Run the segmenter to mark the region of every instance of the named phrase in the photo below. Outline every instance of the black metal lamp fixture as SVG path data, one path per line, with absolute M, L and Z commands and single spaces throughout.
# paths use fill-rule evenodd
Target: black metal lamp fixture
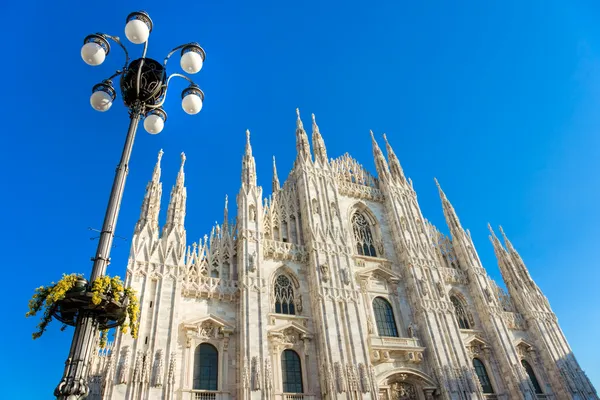
M 152 21 L 146 12 L 141 11 L 130 13 L 126 20 L 125 34 L 130 41 L 135 44 L 144 44 L 143 57 L 129 62 L 129 55 L 119 38 L 101 33 L 91 34 L 84 39 L 84 44 L 81 50 L 81 56 L 88 65 L 97 66 L 103 63 L 110 50 L 109 39 L 115 42 L 125 50 L 126 60 L 124 67 L 102 83 L 94 86 L 90 101 L 93 108 L 102 112 L 107 111 L 112 105 L 116 92 L 111 83 L 111 79 L 120 76 L 120 87 L 123 100 L 126 106 L 131 110 L 137 105 L 139 112 L 148 116 L 166 116 L 165 112 L 152 113 L 151 111 L 162 107 L 170 79 L 174 77 L 180 77 L 190 81 L 190 86 L 187 90 L 188 94 L 195 97 L 187 98 L 182 105 L 187 114 L 196 114 L 201 110 L 204 97 L 202 92 L 195 83 L 185 76 L 180 74 L 173 74 L 167 77 L 166 68 L 167 61 L 177 50 L 181 49 L 180 64 L 185 73 L 194 74 L 200 71 L 204 63 L 206 56 L 204 49 L 197 43 L 193 42 L 178 46 L 169 53 L 162 63 L 152 59 L 145 57 L 149 35 L 153 27 Z M 165 121 L 160 122 L 154 118 L 149 121 L 145 121 L 144 126 L 148 132 L 153 134 L 160 133 Z
M 123 102 L 129 111 L 130 123 L 120 161 L 117 169 L 103 223 L 89 282 L 105 275 L 106 269 L 110 262 L 110 254 L 135 136 L 140 119 L 144 118 L 144 129 L 151 134 L 158 134 L 163 130 L 168 114 L 162 109 L 170 81 L 173 77 L 180 77 L 191 83 L 182 93 L 182 107 L 187 114 L 197 114 L 203 106 L 204 94 L 190 78 L 177 72 L 167 76 L 166 65 L 172 55 L 181 49 L 180 65 L 185 73 L 194 74 L 200 71 L 205 60 L 205 51 L 195 42 L 184 44 L 173 49 L 161 63 L 146 56 L 149 36 L 153 28 L 152 20 L 146 12 L 140 11 L 127 15 L 125 30 L 126 37 L 134 44 L 144 44 L 142 57 L 131 61 L 127 50 L 118 37 L 102 33 L 89 34 L 84 40 L 81 55 L 85 63 L 92 66 L 97 66 L 103 63 L 111 48 L 109 41 L 115 42 L 124 50 L 126 59 L 123 67 L 108 78 L 93 86 L 90 102 L 95 110 L 104 112 L 110 109 L 118 94 L 111 80 L 120 76 L 119 85 Z M 87 282 L 83 282 L 81 295 L 76 296 L 76 302 L 69 298 L 59 304 L 52 316 L 67 324 L 76 326 L 62 379 L 53 393 L 59 400 L 83 400 L 89 395 L 88 373 L 92 354 L 96 349 L 98 330 L 117 326 L 123 323 L 124 303 L 105 302 L 97 305 L 90 304 Z

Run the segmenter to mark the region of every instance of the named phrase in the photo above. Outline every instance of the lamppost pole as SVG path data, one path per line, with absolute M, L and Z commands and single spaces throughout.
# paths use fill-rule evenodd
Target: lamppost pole
M 142 58 L 130 62 L 128 53 L 118 37 L 102 34 L 94 34 L 86 37 L 81 53 L 82 57 L 87 64 L 95 66 L 101 64 L 110 50 L 109 39 L 117 43 L 125 51 L 126 59 L 124 67 L 109 78 L 94 86 L 90 102 L 97 111 L 108 111 L 116 97 L 116 91 L 112 85 L 111 79 L 120 75 L 120 87 L 123 100 L 130 113 L 130 123 L 120 161 L 117 168 L 103 223 L 90 277 L 90 283 L 104 276 L 110 261 L 110 254 L 128 171 L 128 167 L 139 122 L 144 116 L 144 127 L 150 134 L 157 134 L 161 132 L 167 117 L 162 107 L 171 78 L 178 77 L 186 79 L 190 84 L 182 93 L 182 107 L 187 114 L 196 114 L 201 110 L 204 97 L 203 92 L 185 75 L 175 73 L 167 77 L 166 70 L 167 61 L 176 51 L 181 49 L 181 65 L 185 72 L 196 73 L 201 69 L 205 58 L 205 51 L 197 43 L 189 43 L 175 48 L 167 56 L 162 64 L 155 60 L 146 57 L 147 41 L 152 28 L 152 21 L 146 12 L 135 12 L 128 15 L 125 33 L 129 40 L 136 44 L 145 44 Z M 114 303 L 109 311 L 109 305 L 92 305 L 87 292 L 77 298 L 79 303 L 75 306 L 65 301 L 58 303 L 53 315 L 62 322 L 76 327 L 62 378 L 53 394 L 60 400 L 83 400 L 89 395 L 89 372 L 92 356 L 96 348 L 99 329 L 108 329 L 122 324 L 125 304 L 120 302 L 115 309 Z
M 99 240 L 97 251 L 95 257 L 90 279 L 92 282 L 97 278 L 105 275 L 106 269 L 110 261 L 110 254 L 113 240 L 127 176 L 129 169 L 129 163 L 137 130 L 138 125 L 142 115 L 142 104 L 136 104 L 130 111 L 130 122 L 124 146 L 119 164 L 117 168 Z

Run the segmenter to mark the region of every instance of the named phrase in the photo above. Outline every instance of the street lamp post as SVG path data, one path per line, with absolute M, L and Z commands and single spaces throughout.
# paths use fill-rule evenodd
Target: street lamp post
M 152 21 L 146 12 L 132 12 L 126 19 L 125 35 L 133 44 L 144 44 L 142 57 L 130 62 L 129 53 L 118 37 L 100 33 L 90 35 L 85 38 L 81 53 L 83 59 L 88 65 L 96 66 L 101 64 L 110 51 L 109 40 L 115 41 L 124 51 L 126 58 L 123 68 L 93 87 L 90 101 L 93 108 L 101 112 L 108 111 L 116 97 L 116 91 L 112 84 L 112 79 L 120 77 L 121 94 L 130 116 L 130 123 L 121 157 L 116 173 L 104 219 L 90 278 L 90 282 L 105 275 L 106 269 L 110 261 L 110 253 L 128 170 L 128 166 L 139 121 L 143 118 L 146 131 L 151 134 L 159 134 L 162 130 L 168 114 L 162 109 L 170 80 L 174 77 L 180 77 L 191 83 L 182 93 L 182 107 L 187 114 L 196 114 L 201 110 L 204 98 L 204 94 L 194 82 L 185 75 L 174 73 L 168 76 L 166 70 L 167 62 L 172 55 L 181 49 L 181 58 L 180 65 L 185 72 L 193 74 L 199 72 L 205 59 L 205 51 L 196 43 L 188 43 L 174 48 L 161 63 L 146 56 L 149 35 L 153 27 Z M 113 304 L 111 309 L 107 306 L 93 306 L 89 303 L 83 302 L 77 306 L 75 317 L 62 315 L 60 303 L 54 316 L 61 321 L 76 327 L 62 378 L 53 394 L 60 400 L 76 400 L 85 399 L 89 392 L 88 378 L 91 359 L 96 346 L 99 330 L 115 327 L 123 322 L 124 305 L 121 304 L 116 311 Z

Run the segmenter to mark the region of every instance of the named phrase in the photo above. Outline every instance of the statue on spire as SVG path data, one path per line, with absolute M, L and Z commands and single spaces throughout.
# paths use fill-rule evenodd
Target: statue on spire
M 280 189 L 280 184 L 277 171 L 275 156 L 273 156 L 273 168 L 272 193 L 277 193 Z

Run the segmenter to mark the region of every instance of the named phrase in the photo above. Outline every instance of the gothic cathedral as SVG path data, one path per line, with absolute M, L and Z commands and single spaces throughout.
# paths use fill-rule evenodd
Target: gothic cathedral
M 117 400 L 306 400 L 329 399 L 345 400 L 520 399 L 600 399 L 588 378 L 580 367 L 544 294 L 533 280 L 520 256 L 500 228 L 503 245 L 491 229 L 490 237 L 508 293 L 499 288 L 483 268 L 468 230 L 464 229 L 444 192 L 439 188 L 443 210 L 452 238 L 446 237 L 423 217 L 411 180 L 406 178 L 398 159 L 384 135 L 387 159 L 371 133 L 377 177 L 373 176 L 348 154 L 330 160 L 313 114 L 311 152 L 308 137 L 298 113 L 296 133 L 297 158 L 287 181 L 281 187 L 274 164 L 272 195 L 265 199 L 257 180 L 249 133 L 242 162 L 242 185 L 237 198 L 237 221 L 229 221 L 226 202 L 224 221 L 198 243 L 187 244 L 185 225 L 186 191 L 184 180 L 185 155 L 172 192 L 162 233 L 158 225 L 162 189 L 160 155 L 144 197 L 140 219 L 135 228 L 127 270 L 127 283 L 139 292 L 141 308 L 139 339 L 120 334 L 93 359 L 90 399 Z

